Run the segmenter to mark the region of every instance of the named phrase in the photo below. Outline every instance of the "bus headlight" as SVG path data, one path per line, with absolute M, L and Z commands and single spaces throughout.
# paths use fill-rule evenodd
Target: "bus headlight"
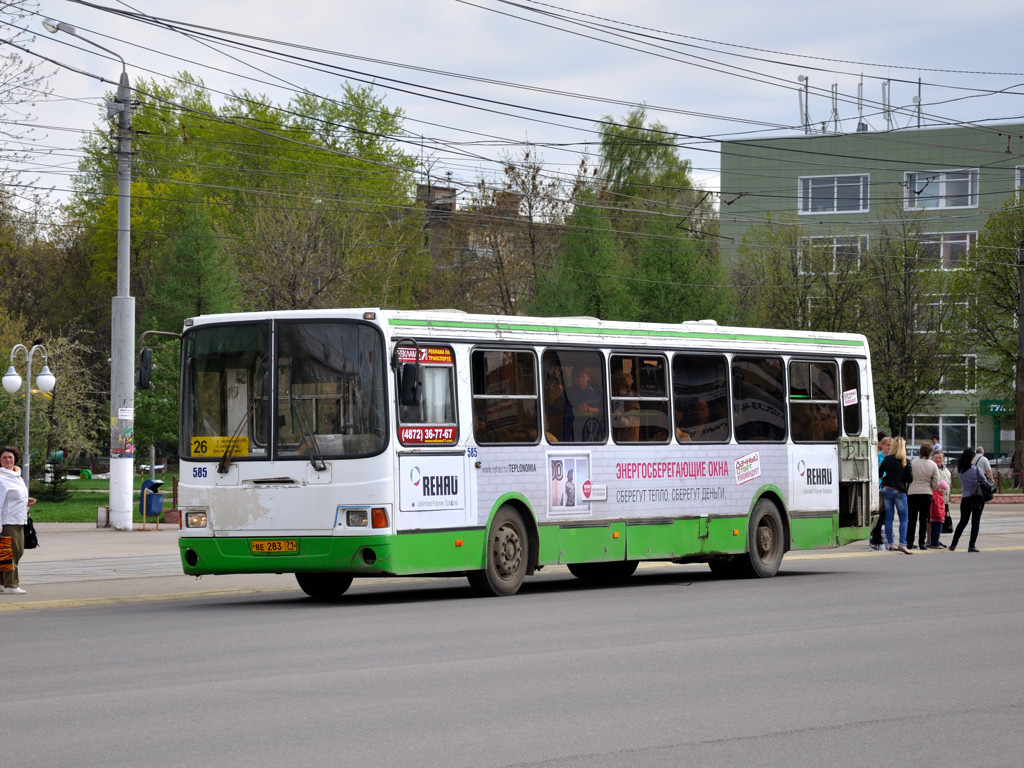
M 368 514 L 366 509 L 348 509 L 346 515 L 348 527 L 368 527 Z
M 184 523 L 186 528 L 206 528 L 208 524 L 208 512 L 204 509 L 187 509 L 182 511 L 184 512 Z

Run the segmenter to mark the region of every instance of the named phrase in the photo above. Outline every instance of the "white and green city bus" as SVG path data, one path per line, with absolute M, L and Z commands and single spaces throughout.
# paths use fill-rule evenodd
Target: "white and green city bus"
M 709 321 L 643 325 L 581 317 L 543 318 L 472 315 L 458 312 L 343 309 L 210 315 L 187 320 L 182 337 L 179 506 L 181 511 L 180 554 L 187 574 L 295 573 L 300 589 L 318 599 L 344 594 L 355 576 L 464 575 L 480 594 L 514 595 L 526 575 L 562 563 L 577 577 L 605 581 L 628 578 L 641 561 L 706 562 L 719 575 L 773 577 L 787 550 L 836 547 L 866 537 L 878 503 L 874 408 L 868 346 L 863 336 L 716 326 Z

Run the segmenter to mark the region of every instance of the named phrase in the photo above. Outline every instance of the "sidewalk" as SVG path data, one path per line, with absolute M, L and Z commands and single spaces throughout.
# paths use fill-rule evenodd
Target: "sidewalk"
M 28 607 L 37 603 L 76 604 L 93 599 L 106 600 L 169 599 L 206 593 L 299 591 L 293 574 L 267 574 L 193 577 L 183 574 L 178 548 L 178 527 L 163 525 L 157 531 L 151 522 L 144 531 L 139 523 L 132 532 L 98 527 L 91 523 L 36 523 L 40 547 L 26 551 L 19 565 L 20 585 L 27 593 L 20 596 L 0 594 L 0 613 L 17 605 Z
M 21 586 L 26 590 L 26 595 L 0 595 L 0 613 L 23 609 L 79 605 L 90 600 L 119 601 L 169 599 L 206 594 L 286 593 L 294 597 L 301 594 L 293 574 L 257 574 L 193 577 L 182 572 L 177 543 L 178 526 L 162 526 L 158 531 L 150 524 L 144 532 L 138 523 L 133 531 L 102 530 L 89 523 L 36 523 L 40 547 L 26 552 L 19 566 Z M 1024 503 L 990 503 L 985 506 L 978 545 L 981 550 L 1004 548 L 1024 549 Z M 866 542 L 858 542 L 836 550 L 818 550 L 788 554 L 786 559 L 851 554 L 868 554 Z M 959 520 L 959 504 L 952 504 L 954 521 Z M 952 535 L 943 533 L 942 542 L 949 544 Z

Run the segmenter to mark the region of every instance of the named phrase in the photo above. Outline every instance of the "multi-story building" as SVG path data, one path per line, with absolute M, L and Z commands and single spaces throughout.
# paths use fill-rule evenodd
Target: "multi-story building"
M 1001 209 L 1018 187 L 1024 187 L 1024 123 L 841 134 L 817 134 L 723 142 L 721 156 L 721 247 L 724 259 L 735 259 L 746 228 L 765 221 L 766 214 L 787 214 L 799 223 L 801 236 L 834 251 L 837 256 L 858 257 L 879 235 L 882 220 L 894 212 L 915 215 L 923 249 L 944 269 L 955 269 L 958 261 L 975 242 L 989 214 Z M 990 414 L 991 396 L 978 390 L 974 374 L 976 355 L 963 355 L 963 374 L 950 377 L 934 412 L 910 416 L 908 440 L 913 446 L 936 434 L 948 451 L 981 442 L 990 454 L 998 444 L 1000 454 L 1012 450 L 1012 424 L 1005 417 L 1000 425 Z

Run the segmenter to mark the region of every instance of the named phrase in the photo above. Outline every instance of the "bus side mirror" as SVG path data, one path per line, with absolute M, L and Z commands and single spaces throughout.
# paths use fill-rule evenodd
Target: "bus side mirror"
M 414 406 L 419 405 L 420 399 L 421 384 L 418 380 L 419 365 L 412 363 L 406 363 L 402 365 L 401 388 L 400 398 L 402 406 Z
M 150 388 L 151 382 L 152 360 L 152 350 L 148 347 L 140 350 L 138 357 L 137 385 L 139 390 L 146 390 Z

